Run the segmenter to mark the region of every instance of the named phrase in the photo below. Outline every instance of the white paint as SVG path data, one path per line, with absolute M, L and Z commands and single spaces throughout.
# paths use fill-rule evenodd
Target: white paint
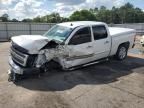
M 137 32 L 133 29 L 126 28 L 114 27 L 109 27 L 110 35 L 112 36 L 116 36 L 130 33 L 134 33 Z
M 114 28 L 116 27 L 108 28 L 108 27 L 105 23 L 101 22 L 85 21 L 80 21 L 78 22 L 69 22 L 58 24 L 59 25 L 68 27 L 72 28 L 76 28 L 67 39 L 65 42 L 65 45 L 59 45 L 57 48 L 53 49 L 44 49 L 40 51 L 39 50 L 43 47 L 49 42 L 47 37 L 39 36 L 31 35 L 33 36 L 25 36 L 13 37 L 12 40 L 14 42 L 20 46 L 28 50 L 30 54 L 34 54 L 45 55 L 48 62 L 49 61 L 52 59 L 56 60 L 57 61 L 61 64 L 64 69 L 79 65 L 83 64 L 96 60 L 110 56 L 115 55 L 120 44 L 126 42 L 130 42 L 130 49 L 134 43 L 134 39 L 136 32 L 136 31 L 132 29 L 120 28 Z M 90 27 L 91 29 L 91 37 L 92 41 L 87 43 L 76 45 L 69 45 L 69 42 L 70 40 L 77 31 L 84 27 Z M 95 42 L 93 35 L 92 26 L 94 25 L 104 25 L 106 28 L 108 33 L 108 37 L 104 39 L 96 40 Z M 42 58 L 42 56 L 38 56 L 38 67 L 42 63 L 40 59 L 39 61 L 39 58 Z
M 65 26 L 71 28 L 75 28 L 79 26 L 83 26 L 94 25 L 102 25 L 100 24 L 104 25 L 106 23 L 101 22 L 89 21 L 77 21 L 73 22 L 67 22 L 58 24 L 58 25 Z
M 42 36 L 38 35 L 22 35 L 20 36 L 11 37 L 13 38 L 11 40 L 18 45 L 29 51 L 30 54 L 37 54 L 40 49 L 45 46 L 48 42 L 49 41 L 47 37 Z

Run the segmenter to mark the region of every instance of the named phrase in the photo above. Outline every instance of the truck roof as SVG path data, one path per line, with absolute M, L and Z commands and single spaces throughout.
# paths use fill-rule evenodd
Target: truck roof
M 90 21 L 77 21 L 73 22 L 66 22 L 58 24 L 58 25 L 65 26 L 70 28 L 74 28 L 80 26 L 84 26 L 93 25 L 97 25 L 104 24 L 102 25 L 106 24 L 102 22 Z

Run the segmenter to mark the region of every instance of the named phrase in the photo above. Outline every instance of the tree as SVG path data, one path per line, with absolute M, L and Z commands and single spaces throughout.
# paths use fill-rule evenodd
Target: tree
M 98 12 L 97 16 L 99 21 L 102 21 L 107 23 L 111 23 L 111 11 L 106 9 L 106 7 L 105 6 L 101 6 Z
M 13 22 L 18 22 L 18 20 L 14 18 L 15 19 L 10 20 Z
M 96 20 L 96 19 L 95 15 L 88 10 L 80 10 L 82 11 L 77 11 L 73 13 L 70 17 L 70 20 L 73 21 L 77 21 L 88 20 L 92 20 L 92 21 Z
M 143 23 L 144 21 L 144 12 L 139 8 L 135 8 L 134 15 L 134 19 L 136 23 Z
M 119 9 L 115 7 L 112 7 L 111 14 L 111 23 L 117 24 L 121 23 L 121 18 L 119 13 Z
M 9 19 L 9 15 L 7 14 L 3 14 L 0 18 L 2 21 L 3 22 L 8 22 Z
M 32 22 L 32 19 L 26 18 L 28 19 L 23 19 L 22 22 Z
M 69 18 L 67 18 L 61 17 L 61 22 L 65 22 L 69 21 Z
M 34 21 L 32 22 L 41 22 L 41 20 L 40 16 L 38 16 L 32 20 Z
M 59 13 L 51 13 L 51 14 L 44 16 L 40 18 L 41 20 L 41 22 L 54 23 L 59 23 L 63 20 L 65 20 L 61 17 L 60 17 Z M 65 19 L 66 19 L 66 18 L 65 17 Z
M 135 12 L 134 7 L 132 4 L 128 3 L 124 4 L 126 5 L 121 6 L 119 10 L 121 17 L 121 23 L 130 23 L 135 22 L 134 19 L 135 16 L 133 15 L 135 15 L 134 10 Z
M 51 23 L 57 23 L 61 22 L 61 18 L 59 14 L 60 13 L 53 13 L 49 15 L 49 19 Z
M 92 8 L 88 10 L 83 9 L 85 10 L 76 11 L 68 18 L 61 17 L 59 13 L 54 13 L 47 15 L 46 15 L 42 17 L 37 17 L 33 19 L 33 22 L 41 22 L 54 23 L 58 23 L 68 21 L 81 21 L 85 20 L 89 21 L 87 20 L 98 21 L 102 21 L 108 23 L 120 24 L 121 23 L 140 23 L 144 22 L 144 12 L 139 8 L 135 8 L 132 4 L 128 3 L 126 3 L 126 4 L 118 8 L 114 7 L 111 8 L 113 9 L 108 9 L 104 6 L 102 6 L 99 8 L 95 7 L 93 10 Z
M 100 9 L 101 10 L 106 10 L 106 7 L 105 6 L 101 6 Z

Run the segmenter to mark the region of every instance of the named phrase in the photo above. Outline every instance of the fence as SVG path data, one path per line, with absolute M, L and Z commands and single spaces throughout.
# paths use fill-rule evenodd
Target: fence
M 7 40 L 11 38 L 10 37 L 14 36 L 23 35 L 39 35 L 43 34 L 48 30 L 54 25 L 56 24 L 50 23 L 23 23 L 17 22 L 19 23 L 11 22 L 5 23 L 1 22 L 0 25 L 0 41 L 9 41 Z M 135 29 L 137 30 L 137 34 L 141 35 L 144 34 L 144 23 L 140 23 L 138 24 L 111 24 L 108 26 L 118 27 L 122 27 Z
M 52 23 L 13 23 L 9 22 L 11 23 L 0 23 L 0 41 L 6 41 L 12 37 L 12 36 L 25 35 L 41 35 L 43 34 L 51 28 L 54 24 Z

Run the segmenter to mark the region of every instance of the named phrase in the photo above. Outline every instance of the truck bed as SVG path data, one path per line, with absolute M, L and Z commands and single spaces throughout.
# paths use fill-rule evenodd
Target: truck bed
M 113 36 L 117 36 L 127 34 L 131 33 L 129 34 L 134 33 L 135 33 L 135 30 L 133 29 L 125 28 L 113 27 L 109 27 L 110 35 Z
M 112 55 L 116 54 L 116 52 L 118 48 L 121 43 L 129 42 L 130 44 L 129 43 L 129 48 L 133 48 L 132 47 L 134 43 L 134 39 L 136 34 L 136 31 L 133 29 L 125 28 L 113 27 L 109 27 L 109 30 L 112 42 L 111 52 L 110 55 Z

